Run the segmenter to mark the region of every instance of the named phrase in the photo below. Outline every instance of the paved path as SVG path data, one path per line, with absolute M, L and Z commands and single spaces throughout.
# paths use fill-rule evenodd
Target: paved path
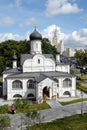
M 72 104 L 73 105 L 68 105 L 57 108 L 53 108 L 49 110 L 43 110 L 41 111 L 41 115 L 45 117 L 44 123 L 45 122 L 49 122 L 53 120 L 60 119 L 58 118 L 63 118 L 67 116 L 75 115 L 76 114 L 80 114 L 81 113 L 81 109 L 83 108 L 83 112 L 86 113 L 87 113 L 87 102 L 85 102 L 83 103 L 83 107 L 81 107 L 81 101 L 80 103 Z
M 41 110 L 40 113 L 42 118 L 44 116 L 45 117 L 43 122 L 48 122 L 58 119 L 73 115 L 78 114 L 82 113 L 81 112 L 81 102 L 79 103 L 74 104 L 63 106 L 62 107 L 59 103 L 57 107 L 56 106 L 50 109 L 45 110 Z M 11 124 L 12 130 L 21 130 L 21 124 L 24 124 L 23 121 L 24 114 L 13 114 L 15 115 L 10 114 L 9 115 L 11 119 Z M 83 102 L 83 106 L 82 109 L 83 107 L 83 112 L 86 113 L 87 113 L 87 102 Z M 24 130 L 23 127 L 22 130 Z

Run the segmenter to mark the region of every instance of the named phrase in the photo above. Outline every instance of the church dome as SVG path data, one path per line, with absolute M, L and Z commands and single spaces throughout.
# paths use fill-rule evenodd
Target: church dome
M 36 27 L 34 31 L 34 32 L 30 34 L 30 40 L 42 40 L 42 37 L 40 33 L 38 31 L 37 33 Z
M 55 54 L 60 55 L 60 52 L 58 51 L 55 52 L 57 53 Z
M 17 60 L 17 56 L 14 54 L 12 58 L 12 60 Z

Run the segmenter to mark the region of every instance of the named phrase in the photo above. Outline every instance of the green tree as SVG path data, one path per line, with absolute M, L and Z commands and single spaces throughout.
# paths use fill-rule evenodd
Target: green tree
M 87 66 L 87 50 L 85 49 L 83 50 L 76 50 L 75 56 L 77 60 L 78 65 L 83 66 Z
M 0 75 L 2 75 L 2 73 L 5 68 L 5 61 L 4 57 L 0 56 Z
M 49 40 L 50 39 L 44 38 L 42 40 L 42 52 L 45 54 L 52 54 L 55 58 L 56 50 L 55 46 L 52 46 Z

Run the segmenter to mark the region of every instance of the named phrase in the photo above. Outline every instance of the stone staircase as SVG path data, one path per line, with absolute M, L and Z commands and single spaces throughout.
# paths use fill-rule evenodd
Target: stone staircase
M 56 100 L 47 100 L 46 103 L 52 108 L 61 108 L 63 106 Z

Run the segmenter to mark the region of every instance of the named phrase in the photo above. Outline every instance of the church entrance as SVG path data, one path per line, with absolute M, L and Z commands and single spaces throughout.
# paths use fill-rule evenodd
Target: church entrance
M 46 87 L 48 86 L 44 87 L 43 92 L 43 100 L 45 100 L 49 98 L 49 91 L 50 91 L 48 87 Z

